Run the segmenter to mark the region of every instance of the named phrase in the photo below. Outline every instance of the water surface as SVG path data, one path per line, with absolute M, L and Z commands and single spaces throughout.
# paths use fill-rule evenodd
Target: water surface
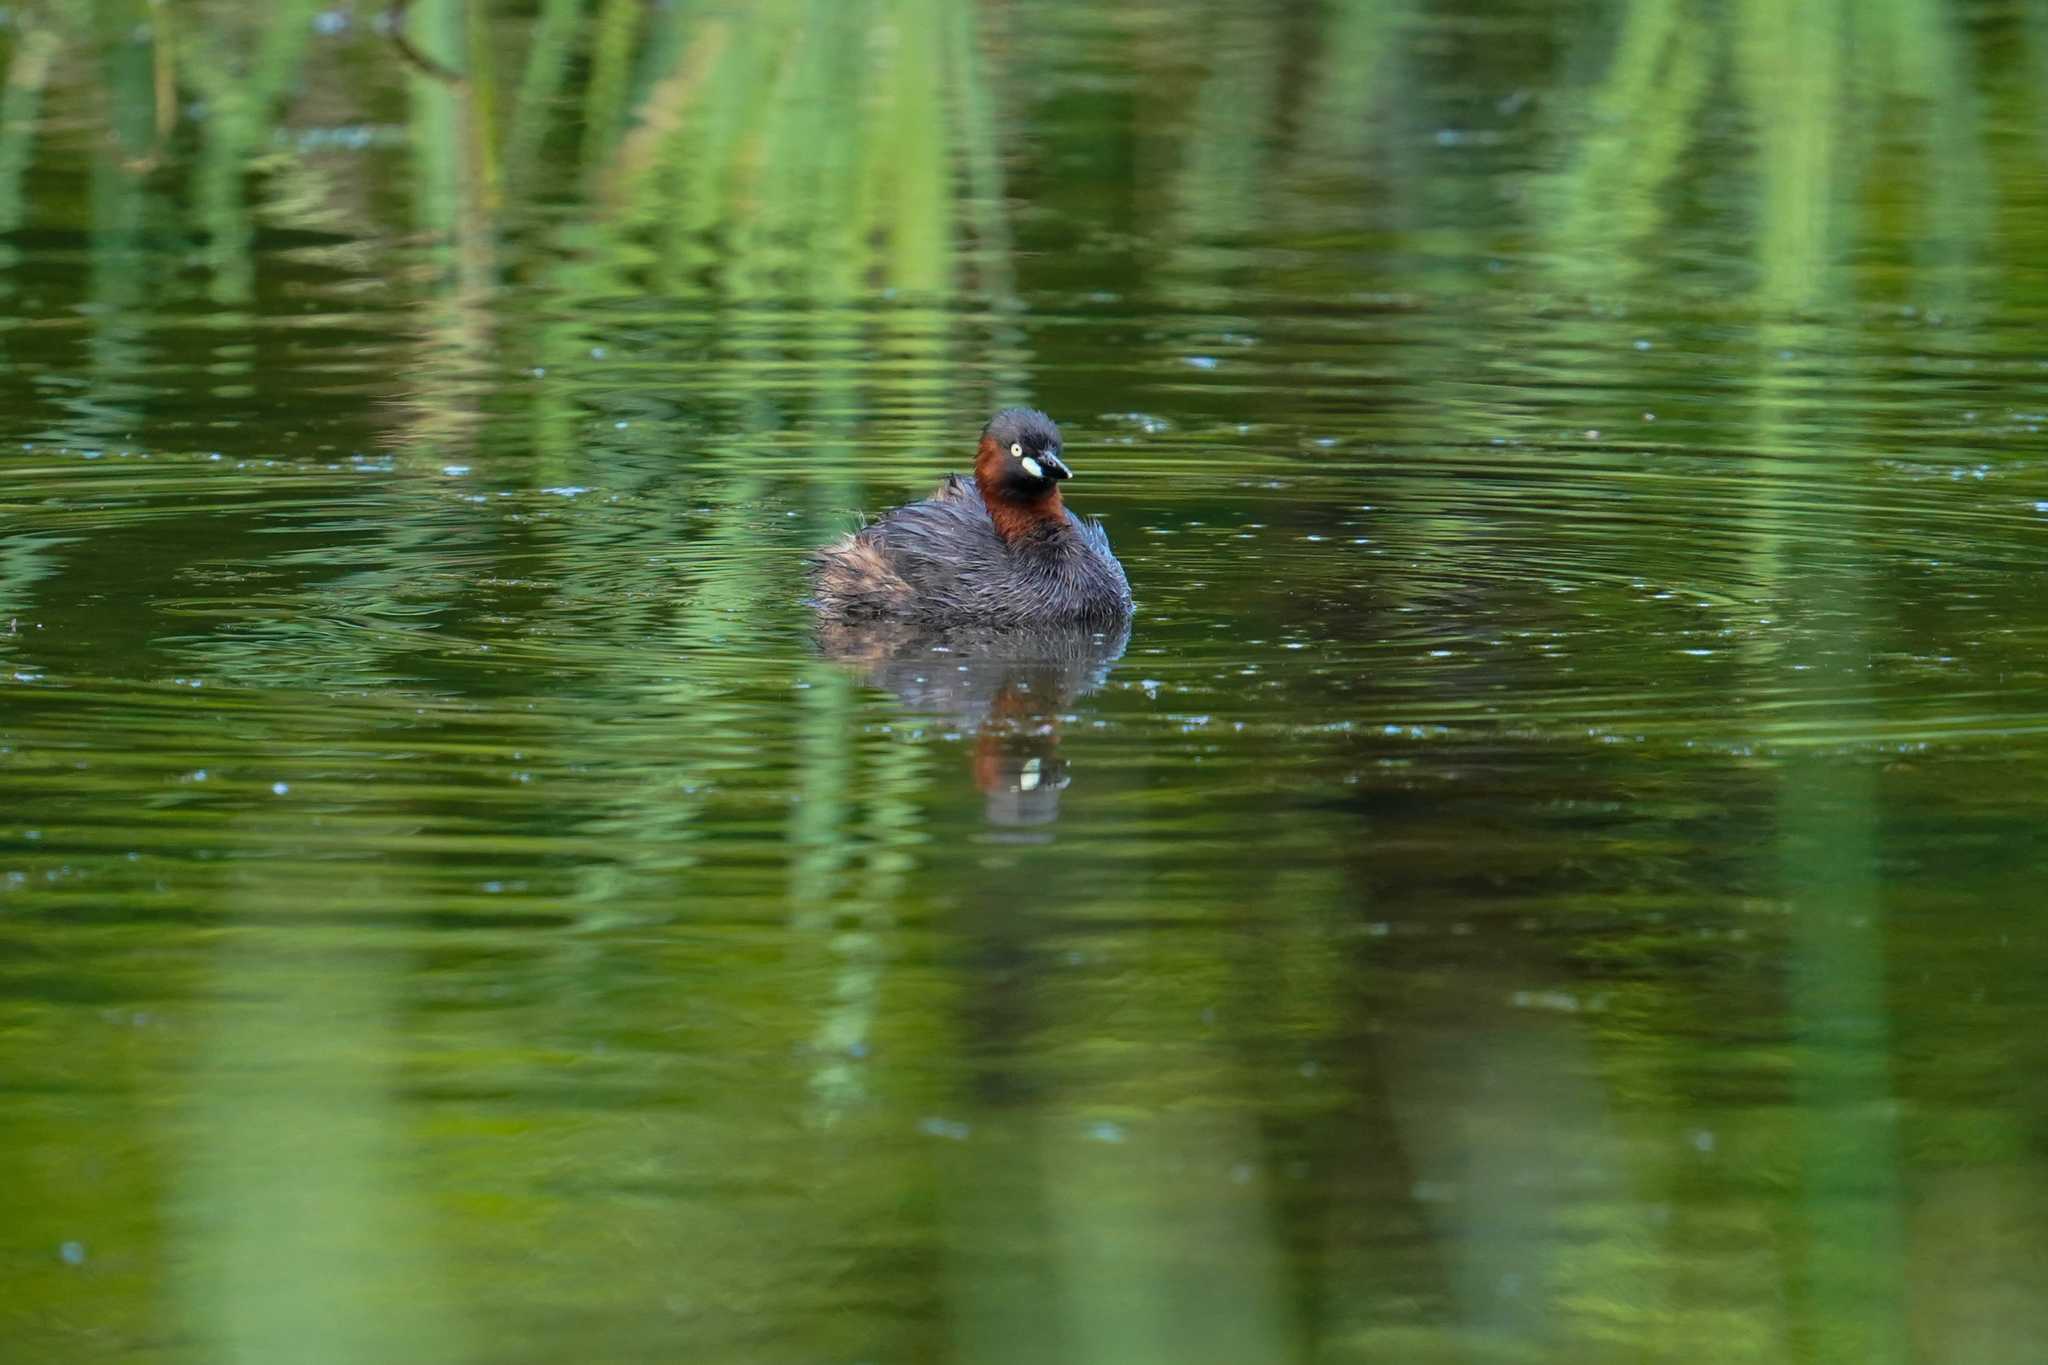
M 1086 4 L 412 5 L 407 59 L 368 7 L 105 4 L 9 11 L 0 174 L 0 1146 L 12 1175 L 0 1245 L 0 1357 L 76 1361 L 2016 1361 L 2048 1337 L 2048 1036 L 2039 883 L 2048 830 L 2048 273 L 2048 25 L 2022 5 L 1413 2 L 1092 7 Z M 965 466 L 988 411 L 1025 399 L 1062 420 L 1078 508 L 1106 519 L 1141 605 L 1127 640 L 820 639 L 802 602 L 802 552 Z

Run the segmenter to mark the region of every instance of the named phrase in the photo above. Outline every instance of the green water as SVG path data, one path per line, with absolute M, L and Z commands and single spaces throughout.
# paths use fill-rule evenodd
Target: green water
M 414 0 L 406 59 L 367 6 L 101 3 L 12 7 L 0 35 L 0 1361 L 2035 1362 L 2048 1338 L 2048 593 L 2048 8 L 1929 0 L 1374 0 L 1185 4 Z M 818 641 L 802 599 L 802 552 L 964 466 L 988 411 L 1026 399 L 1062 421 L 1076 507 L 1106 519 L 1141 605 L 1129 638 L 1014 652 L 886 635 Z

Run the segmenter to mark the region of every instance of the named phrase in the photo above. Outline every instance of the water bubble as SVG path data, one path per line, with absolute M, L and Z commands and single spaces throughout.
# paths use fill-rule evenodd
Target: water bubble
M 1539 1009 L 1565 1013 L 1578 1013 L 1582 1004 L 1575 995 L 1560 991 L 1524 991 L 1515 991 L 1511 998 L 1512 1006 L 1522 1009 Z
M 271 790 L 275 795 L 282 796 L 288 793 L 290 789 L 289 784 L 283 781 L 276 781 L 271 786 Z
M 1219 363 L 1216 358 L 1208 356 L 1190 356 L 1183 358 L 1183 363 L 1193 368 L 1204 370 L 1215 370 Z
M 1149 435 L 1161 434 L 1172 430 L 1173 424 L 1167 419 L 1141 412 L 1104 413 L 1102 421 L 1132 426 Z

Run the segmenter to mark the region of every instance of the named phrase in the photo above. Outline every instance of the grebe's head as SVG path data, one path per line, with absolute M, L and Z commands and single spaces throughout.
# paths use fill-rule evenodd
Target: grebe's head
M 984 428 L 977 461 L 977 480 L 986 492 L 998 492 L 1019 502 L 1035 502 L 1053 491 L 1058 481 L 1072 477 L 1072 471 L 1061 458 L 1062 437 L 1056 424 L 1042 412 L 1027 408 L 1009 408 L 996 413 Z

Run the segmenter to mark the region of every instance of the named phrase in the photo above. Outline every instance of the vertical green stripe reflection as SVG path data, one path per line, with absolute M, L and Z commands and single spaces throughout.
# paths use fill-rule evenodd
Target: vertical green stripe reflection
M 396 992 L 405 970 L 392 956 L 353 949 L 340 937 L 315 943 L 319 928 L 240 929 L 216 957 L 215 989 L 196 1025 L 202 1035 L 182 1116 L 186 1151 L 177 1206 L 184 1319 L 198 1346 L 193 1358 L 235 1365 L 382 1365 L 393 1360 L 465 1360 L 445 1311 L 444 1279 L 429 1218 L 432 1192 L 419 1187 L 416 1145 L 398 1093 L 396 1059 L 404 1055 Z M 236 898 L 254 918 L 268 919 L 304 903 L 304 886 L 297 881 L 268 894 L 258 882 Z M 343 883 L 331 908 L 365 913 L 380 900 L 370 884 Z
M 1780 867 L 1793 934 L 1787 1001 L 1792 1021 L 1801 1203 L 1790 1248 L 1794 1344 L 1801 1358 L 1847 1365 L 1905 1359 L 1902 1212 L 1876 853 L 1877 799 L 1869 760 L 1796 750 L 1781 762 Z M 1855 543 L 1864 532 L 1854 502 L 1822 497 L 1811 464 L 1776 457 L 1795 446 L 1815 393 L 1809 368 L 1826 362 L 1824 338 L 1803 316 L 1835 316 L 1845 306 L 1836 209 L 1853 184 L 1840 125 L 1840 56 L 1847 18 L 1835 2 L 1786 6 L 1753 0 L 1743 8 L 1740 53 L 1759 138 L 1759 300 L 1764 316 L 1755 350 L 1756 471 L 1761 505 L 1757 565 L 1776 598 L 1800 602 L 1802 685 L 1835 706 L 1837 732 L 1857 733 L 1856 712 L 1870 709 L 1864 679 L 1869 629 L 1865 558 L 1842 564 L 1823 547 Z

